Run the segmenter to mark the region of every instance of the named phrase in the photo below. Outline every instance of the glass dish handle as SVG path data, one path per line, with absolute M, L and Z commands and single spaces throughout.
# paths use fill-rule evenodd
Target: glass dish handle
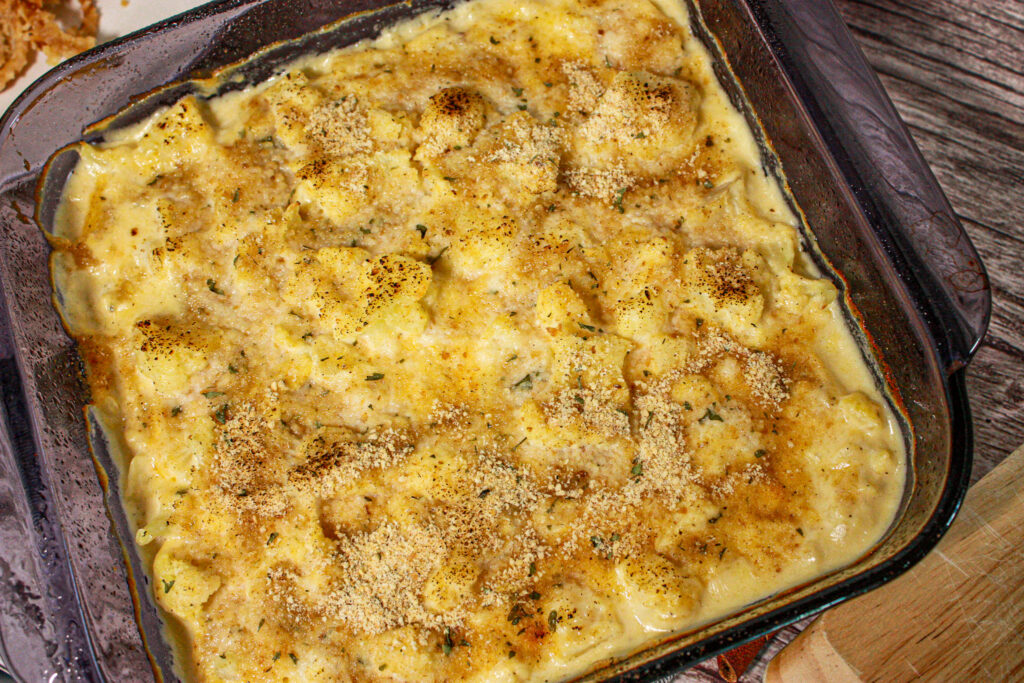
M 895 262 L 903 261 L 901 278 L 932 333 L 948 373 L 966 366 L 987 330 L 992 296 L 988 277 L 977 252 L 879 81 L 831 0 L 755 0 L 749 3 L 763 30 L 776 33 L 769 40 L 773 53 L 802 99 L 811 118 L 817 122 L 825 142 L 884 249 Z

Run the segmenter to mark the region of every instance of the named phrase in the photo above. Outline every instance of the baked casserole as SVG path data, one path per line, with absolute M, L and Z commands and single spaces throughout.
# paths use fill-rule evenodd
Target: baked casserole
M 476 0 L 390 28 L 376 40 L 300 60 L 263 84 L 211 97 L 187 96 L 142 122 L 80 147 L 50 241 L 61 312 L 84 358 L 94 401 L 123 459 L 122 489 L 184 679 L 193 680 L 565 680 L 667 634 L 687 630 L 854 561 L 880 539 L 896 514 L 906 475 L 902 436 L 848 327 L 834 284 L 813 268 L 783 190 L 764 166 L 752 132 L 724 94 L 681 6 L 667 0 Z

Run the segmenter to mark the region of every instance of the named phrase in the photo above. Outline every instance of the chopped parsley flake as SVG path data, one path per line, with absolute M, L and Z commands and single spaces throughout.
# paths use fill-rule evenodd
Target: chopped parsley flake
M 519 390 L 533 390 L 533 385 L 532 378 L 530 373 L 529 373 L 516 383 L 512 385 L 512 389 Z
M 724 422 L 723 418 L 718 414 L 710 407 L 706 411 L 706 412 L 698 421 L 703 423 L 706 420 Z
M 625 210 L 622 203 L 624 198 L 625 193 L 628 191 L 628 187 L 621 187 L 616 193 L 613 205 L 618 211 L 621 214 L 625 212 Z

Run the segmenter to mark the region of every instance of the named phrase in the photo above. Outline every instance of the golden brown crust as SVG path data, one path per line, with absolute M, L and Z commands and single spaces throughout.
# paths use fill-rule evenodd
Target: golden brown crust
M 853 552 L 872 539 L 900 478 L 887 421 L 873 399 L 847 388 L 830 370 L 840 360 L 856 379 L 864 367 L 836 321 L 832 285 L 797 270 L 793 226 L 768 220 L 754 207 L 759 179 L 745 165 L 741 125 L 678 26 L 647 3 L 527 3 L 482 1 L 474 23 L 438 23 L 398 46 L 341 53 L 324 66 L 298 68 L 264 86 L 208 104 L 189 97 L 107 147 L 82 147 L 83 164 L 70 183 L 55 249 L 69 315 L 98 401 L 116 406 L 130 461 L 126 478 L 142 545 L 152 550 L 155 598 L 188 629 L 197 679 L 441 680 L 477 677 L 558 678 L 640 645 L 652 634 L 709 619 L 842 560 L 829 534 L 858 534 Z M 659 47 L 632 45 L 632 30 Z

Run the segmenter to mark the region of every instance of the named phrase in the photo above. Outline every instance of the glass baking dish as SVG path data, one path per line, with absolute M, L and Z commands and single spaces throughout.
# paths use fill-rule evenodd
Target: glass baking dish
M 385 24 L 447 4 L 442 0 L 226 0 L 215 2 L 85 53 L 48 73 L 24 93 L 0 121 L 0 548 L 0 656 L 19 679 L 109 681 L 177 680 L 118 495 L 117 474 L 90 411 L 78 353 L 53 308 L 47 243 L 39 226 L 48 227 L 75 152 L 54 154 L 75 140 L 101 138 L 104 129 L 130 124 L 182 95 L 211 85 L 210 76 L 228 66 L 221 90 L 262 80 L 298 55 L 342 45 L 376 34 Z M 923 558 L 948 528 L 966 489 L 971 465 L 971 424 L 963 371 L 987 326 L 991 291 L 981 262 L 887 97 L 828 0 L 688 0 L 694 29 L 714 55 L 718 76 L 761 140 L 765 174 L 785 171 L 788 187 L 805 220 L 804 243 L 821 270 L 831 275 L 842 291 L 861 344 L 905 425 L 911 473 L 897 520 L 878 546 L 852 566 L 757 602 L 728 617 L 678 635 L 589 674 L 583 680 L 653 680 L 889 581 Z

